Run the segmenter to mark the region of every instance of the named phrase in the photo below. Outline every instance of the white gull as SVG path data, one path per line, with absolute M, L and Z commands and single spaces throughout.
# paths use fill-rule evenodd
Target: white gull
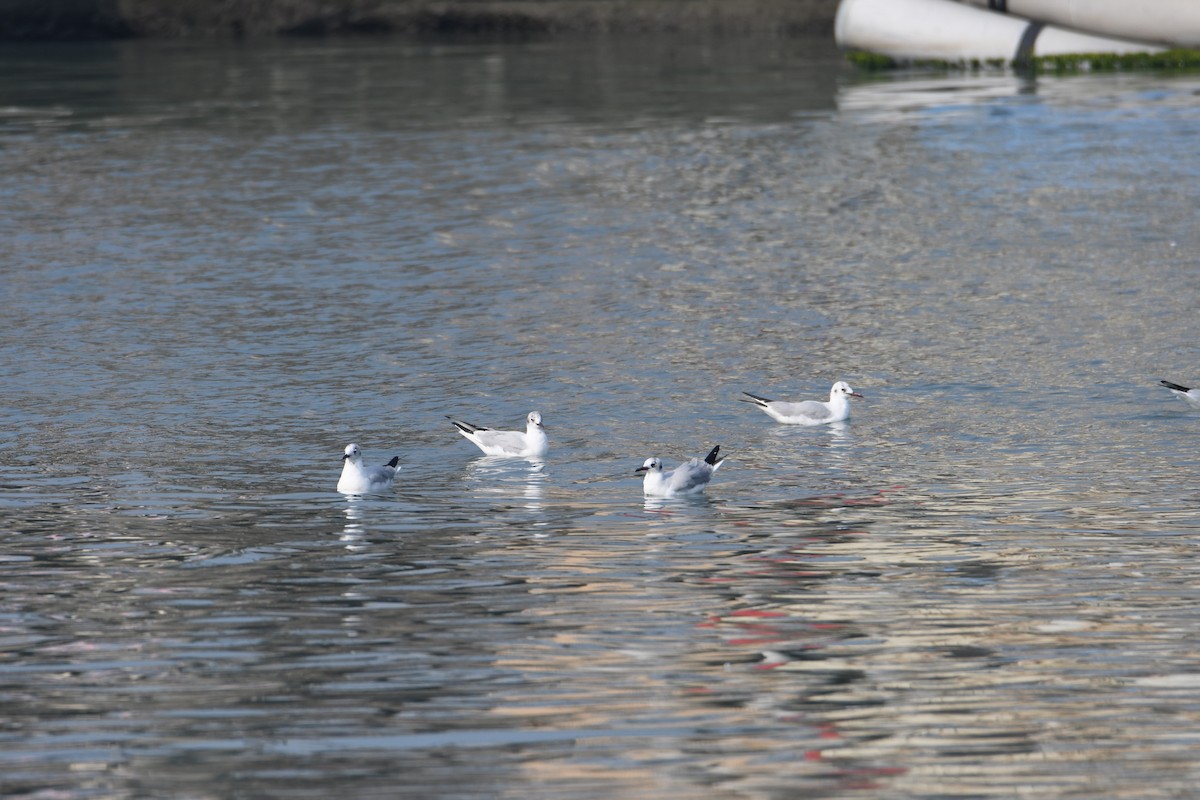
M 695 458 L 685 462 L 669 472 L 664 472 L 661 459 L 654 457 L 648 459 L 634 472 L 644 472 L 643 487 L 645 495 L 659 497 L 670 497 L 699 494 L 704 491 L 712 476 L 723 461 L 717 455 L 720 448 L 716 445 L 703 460 Z
M 461 421 L 452 417 L 448 417 L 462 435 L 476 445 L 481 451 L 490 456 L 537 458 L 544 455 L 548 448 L 548 441 L 540 413 L 532 410 L 527 417 L 527 426 L 525 432 L 497 430 Z
M 1164 380 L 1160 380 L 1160 384 L 1168 389 L 1176 395 L 1189 402 L 1190 404 L 1200 406 L 1200 390 L 1190 388 Z
M 862 395 L 854 391 L 845 381 L 837 381 L 831 388 L 829 402 L 811 400 L 797 402 L 775 401 L 746 392 L 742 392 L 750 399 L 737 398 L 741 401 L 754 404 L 778 422 L 789 424 L 808 425 L 816 425 L 842 421 L 850 417 L 850 405 L 849 398 L 862 398 Z
M 399 457 L 394 457 L 384 466 L 364 467 L 362 452 L 357 444 L 352 443 L 346 446 L 343 457 L 343 469 L 337 485 L 337 491 L 344 494 L 363 494 L 382 491 L 392 487 L 395 476 L 398 470 Z

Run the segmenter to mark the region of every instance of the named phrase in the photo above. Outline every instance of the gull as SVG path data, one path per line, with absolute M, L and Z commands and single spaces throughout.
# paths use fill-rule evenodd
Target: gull
M 357 444 L 352 443 L 346 446 L 343 457 L 343 469 L 337 485 L 337 491 L 344 494 L 363 494 L 381 491 L 392 487 L 394 478 L 398 470 L 399 457 L 394 457 L 385 465 L 373 467 L 364 467 L 362 452 Z
M 643 489 L 646 496 L 669 497 L 698 494 L 704 491 L 712 476 L 723 461 L 718 455 L 719 445 L 713 448 L 703 461 L 695 457 L 672 470 L 664 473 L 661 459 L 654 457 L 648 459 L 634 472 L 644 472 Z
M 1175 394 L 1193 405 L 1200 406 L 1200 390 L 1190 388 L 1164 380 L 1160 380 L 1160 384 L 1170 390 Z
M 540 413 L 532 410 L 527 417 L 527 426 L 525 432 L 496 430 L 447 417 L 456 427 L 462 435 L 473 443 L 488 456 L 519 457 L 539 457 L 545 454 L 548 448 L 548 442 Z
M 850 415 L 850 405 L 849 398 L 860 398 L 864 397 L 843 381 L 837 381 L 831 388 L 829 402 L 807 401 L 796 402 L 774 401 L 744 391 L 749 400 L 737 398 L 743 402 L 751 403 L 762 409 L 771 417 L 781 423 L 804 425 L 816 425 L 841 421 L 848 419 Z

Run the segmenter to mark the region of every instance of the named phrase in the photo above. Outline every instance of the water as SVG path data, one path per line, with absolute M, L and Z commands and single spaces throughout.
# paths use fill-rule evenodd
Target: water
M 368 39 L 236 46 L 139 44 L 8 47 L 0 55 L 0 239 L 5 323 L 0 338 L 0 788 L 7 797 L 981 798 L 1192 798 L 1200 700 L 1196 487 L 1199 417 L 1155 383 L 1197 383 L 1197 75 L 855 75 L 822 40 L 422 42 Z M 728 459 L 704 500 L 643 502 L 634 468 L 652 454 L 674 463 L 720 444 Z M 820 396 L 839 378 L 866 395 L 849 423 L 815 430 L 780 426 L 737 398 L 742 390 L 789 399 Z M 545 464 L 481 459 L 444 416 L 515 428 L 533 408 L 545 414 L 553 445 Z M 404 466 L 393 494 L 351 501 L 334 493 L 343 446 L 353 440 L 378 464 L 397 454 Z

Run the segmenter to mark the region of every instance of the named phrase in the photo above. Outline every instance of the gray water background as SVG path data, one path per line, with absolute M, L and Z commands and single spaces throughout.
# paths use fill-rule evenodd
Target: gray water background
M 271 797 L 752 798 L 1183 798 L 1200 792 L 1200 589 L 1199 415 L 1155 383 L 1200 381 L 1196 344 L 1199 75 L 856 74 L 827 41 L 656 38 L 498 41 L 359 39 L 241 45 L 131 43 L 4 47 L 0 61 L 0 793 L 13 798 Z M 644 502 L 634 468 L 652 454 L 674 463 L 720 444 L 728 458 L 703 500 Z M 814 429 L 781 426 L 737 399 L 742 390 L 789 399 L 820 396 L 839 378 L 865 394 L 849 423 Z M 515 428 L 532 408 L 544 413 L 553 446 L 544 463 L 482 459 L 444 417 Z M 343 446 L 353 440 L 378 464 L 397 454 L 404 465 L 393 493 L 354 500 L 334 493 Z

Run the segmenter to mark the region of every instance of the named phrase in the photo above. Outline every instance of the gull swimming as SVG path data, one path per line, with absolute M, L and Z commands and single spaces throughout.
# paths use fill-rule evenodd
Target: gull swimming
M 1176 395 L 1189 402 L 1190 404 L 1200 406 L 1200 390 L 1190 388 L 1164 380 L 1160 380 L 1160 384 L 1168 389 Z
M 548 441 L 539 411 L 531 411 L 527 417 L 527 426 L 525 432 L 496 430 L 447 417 L 456 427 L 462 435 L 473 443 L 488 456 L 537 458 L 544 455 L 548 448 Z
M 337 491 L 344 494 L 363 494 L 382 491 L 391 487 L 398 469 L 399 457 L 393 457 L 386 465 L 371 467 L 364 467 L 362 452 L 357 444 L 352 443 L 346 446 L 343 457 L 343 469 L 337 485 Z
M 743 391 L 750 399 L 737 398 L 743 402 L 751 403 L 762 409 L 771 417 L 780 423 L 804 425 L 816 425 L 842 421 L 850 417 L 850 405 L 849 398 L 863 398 L 844 381 L 837 381 L 831 388 L 829 402 L 811 400 L 798 402 L 774 401 Z
M 699 494 L 704 491 L 712 476 L 723 461 L 718 455 L 719 445 L 713 448 L 703 460 L 694 458 L 680 465 L 673 470 L 664 473 L 661 459 L 654 457 L 648 459 L 634 472 L 644 472 L 643 489 L 645 495 L 659 497 L 670 497 Z

